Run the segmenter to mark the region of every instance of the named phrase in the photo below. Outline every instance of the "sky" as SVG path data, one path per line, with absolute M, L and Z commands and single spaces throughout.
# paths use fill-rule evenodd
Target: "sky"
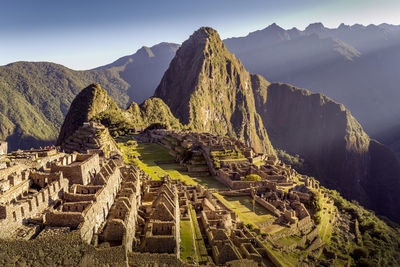
M 0 0 L 0 66 L 17 61 L 50 61 L 78 70 L 90 69 L 113 62 L 120 57 L 132 54 L 142 46 L 151 46 L 161 42 L 183 43 L 200 26 L 210 26 L 216 29 L 223 38 L 244 36 L 253 31 L 263 29 L 274 22 L 286 29 L 294 27 L 301 29 L 314 22 L 322 22 L 326 27 L 335 28 L 342 22 L 351 25 L 357 23 L 366 25 L 385 23 L 400 25 L 400 0 L 179 0 L 144 0 L 140 1 L 129 0 Z

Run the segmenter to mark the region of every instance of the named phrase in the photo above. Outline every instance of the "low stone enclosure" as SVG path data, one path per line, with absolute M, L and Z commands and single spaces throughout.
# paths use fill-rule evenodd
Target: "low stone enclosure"
M 55 147 L 51 148 L 45 149 L 38 149 L 22 150 L 18 150 L 10 153 L 10 156 L 14 159 L 25 159 L 36 160 L 40 158 L 52 156 L 57 154 L 57 151 Z

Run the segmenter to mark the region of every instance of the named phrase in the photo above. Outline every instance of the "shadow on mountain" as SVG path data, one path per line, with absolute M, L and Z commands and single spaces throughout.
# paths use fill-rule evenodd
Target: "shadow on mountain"
M 23 149 L 23 150 L 27 149 L 36 148 L 42 147 L 55 144 L 55 140 L 44 140 L 38 139 L 32 136 L 27 136 L 17 132 L 13 132 L 15 133 L 11 135 L 6 138 L 6 140 L 8 143 L 8 151 L 14 151 L 19 149 Z

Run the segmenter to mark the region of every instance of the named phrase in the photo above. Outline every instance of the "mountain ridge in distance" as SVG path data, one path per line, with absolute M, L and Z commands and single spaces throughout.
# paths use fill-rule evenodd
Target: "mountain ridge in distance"
M 400 107 L 395 100 L 400 96 L 398 92 L 400 61 L 400 26 L 384 24 L 364 26 L 357 24 L 351 26 L 342 24 L 337 28 L 327 28 L 321 23 L 310 24 L 303 32 L 296 29 L 286 30 L 278 26 L 268 27 L 262 30 L 251 33 L 244 37 L 230 38 L 224 40 L 229 50 L 236 55 L 250 72 L 261 74 L 269 80 L 276 82 L 286 82 L 303 88 L 307 88 L 314 92 L 319 92 L 345 105 L 363 126 L 368 134 L 381 141 L 380 132 L 390 129 L 394 126 L 394 122 L 400 120 Z M 276 36 L 276 27 L 279 27 L 280 36 L 286 32 L 287 38 L 274 43 L 269 36 Z
M 133 101 L 141 103 L 152 95 L 161 78 L 180 45 L 178 44 L 162 42 L 151 47 L 144 46 L 132 55 L 123 57 L 110 64 L 97 68 L 94 70 L 109 69 L 114 69 L 119 73 L 120 77 L 130 85 L 127 93 L 130 97 L 129 102 Z M 149 76 L 153 79 L 143 79 Z

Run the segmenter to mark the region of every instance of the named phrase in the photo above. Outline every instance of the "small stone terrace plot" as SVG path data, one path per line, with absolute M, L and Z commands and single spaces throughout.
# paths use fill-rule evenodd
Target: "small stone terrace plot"
M 168 150 L 162 146 L 158 144 L 150 143 L 140 143 L 136 149 L 137 155 L 141 156 L 141 160 L 136 160 L 136 162 L 142 170 L 143 169 L 153 180 L 158 180 L 168 174 L 172 178 L 181 180 L 185 182 L 189 185 L 195 185 L 200 184 L 209 188 L 222 189 L 226 189 L 226 186 L 216 180 L 210 176 L 196 176 L 195 174 L 189 173 L 184 168 L 184 167 L 175 162 L 174 158 L 170 155 Z
M 229 208 L 237 214 L 240 220 L 241 220 L 246 224 L 250 224 L 254 225 L 258 227 L 269 223 L 271 224 L 278 218 L 275 216 L 263 207 L 257 203 L 254 203 L 254 212 L 253 209 L 252 198 L 249 196 L 237 196 L 233 197 L 223 196 L 217 193 L 213 194 L 223 203 Z

